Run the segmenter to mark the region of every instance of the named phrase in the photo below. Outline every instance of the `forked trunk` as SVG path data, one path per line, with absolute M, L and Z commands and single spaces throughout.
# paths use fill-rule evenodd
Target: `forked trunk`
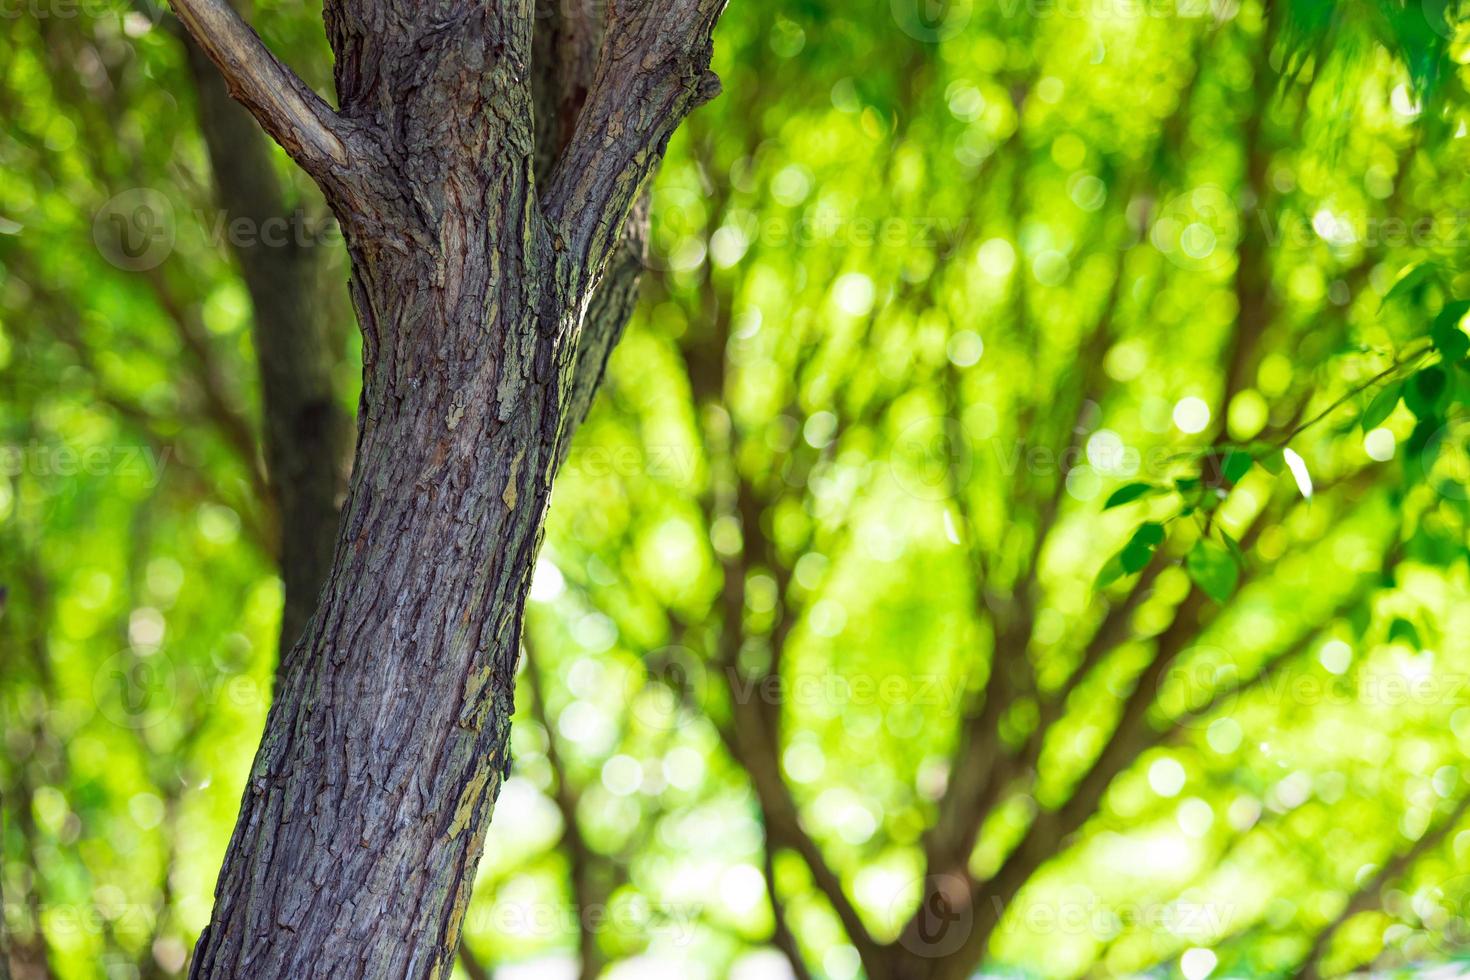
M 364 379 L 354 471 L 327 583 L 311 623 L 278 670 L 278 688 L 217 887 L 214 915 L 197 948 L 190 976 L 233 980 L 317 977 L 431 978 L 447 975 L 496 797 L 509 765 L 507 745 L 522 610 L 553 477 L 627 313 L 631 291 L 625 223 L 679 121 L 718 89 L 707 67 L 720 0 L 648 0 L 607 7 L 596 27 L 605 36 L 591 78 L 583 57 L 533 65 L 535 12 L 527 0 L 325 0 L 340 106 L 335 112 L 271 55 L 223 0 L 174 0 L 184 24 L 262 125 L 321 185 L 342 226 L 353 263 L 353 297 L 364 338 Z M 537 92 L 563 124 L 536 125 Z M 580 103 L 554 94 L 585 90 Z M 536 134 L 566 131 L 549 145 Z

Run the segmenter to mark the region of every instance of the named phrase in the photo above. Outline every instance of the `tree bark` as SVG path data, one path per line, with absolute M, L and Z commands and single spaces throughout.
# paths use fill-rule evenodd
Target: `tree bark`
M 662 0 L 609 7 L 597 67 L 564 147 L 543 184 L 534 178 L 536 143 L 531 80 L 533 12 L 528 3 L 326 0 L 340 109 L 334 112 L 272 56 L 222 0 L 177 0 L 180 18 L 262 126 L 321 184 L 343 228 L 353 265 L 352 293 L 364 339 L 364 376 L 354 469 L 328 578 L 315 614 L 280 668 L 277 692 L 219 880 L 213 917 L 197 948 L 190 976 L 203 978 L 337 976 L 428 978 L 448 975 L 495 798 L 509 765 L 507 740 L 523 606 L 552 480 L 622 321 L 602 311 L 623 297 L 598 288 L 610 259 L 626 247 L 625 224 L 677 123 L 718 89 L 707 67 L 719 0 Z

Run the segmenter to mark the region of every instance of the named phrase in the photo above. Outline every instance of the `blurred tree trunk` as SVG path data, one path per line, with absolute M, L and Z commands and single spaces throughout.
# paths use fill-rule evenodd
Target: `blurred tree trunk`
M 563 87 L 532 81 L 534 11 L 525 3 L 448 4 L 406 0 L 327 0 L 325 11 L 341 110 L 333 111 L 266 50 L 223 0 L 179 0 L 180 18 L 259 122 L 323 188 L 345 234 L 353 266 L 352 293 L 364 339 L 364 380 L 353 474 L 321 603 L 278 672 L 278 690 L 191 972 L 192 977 L 438 977 L 449 971 L 495 798 L 509 765 L 507 740 L 523 606 L 554 474 L 595 387 L 627 306 L 628 278 L 622 273 L 626 223 L 671 134 L 686 114 L 718 90 L 707 68 L 719 0 L 661 0 L 607 11 L 601 57 L 570 117 L 547 129 L 562 146 L 542 183 L 533 106 Z M 560 70 L 566 45 L 543 70 Z
M 212 169 L 220 215 L 215 227 L 228 232 L 233 222 L 243 222 L 244 235 L 227 234 L 253 307 L 252 333 L 261 381 L 264 453 L 279 526 L 278 563 L 285 588 L 279 645 L 282 656 L 299 639 L 314 608 L 331 560 L 350 451 L 351 423 L 334 394 L 331 332 L 318 299 L 316 281 L 318 252 L 290 232 L 292 221 L 265 136 L 246 111 L 231 99 L 223 79 L 196 43 L 181 31 L 196 95 L 198 119 Z

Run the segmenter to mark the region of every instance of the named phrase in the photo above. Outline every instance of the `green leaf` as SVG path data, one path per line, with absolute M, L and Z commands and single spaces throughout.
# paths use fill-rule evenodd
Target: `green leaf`
M 1442 400 L 1447 391 L 1447 375 L 1442 367 L 1435 365 L 1420 370 L 1408 380 L 1403 389 L 1403 398 L 1407 407 L 1421 420 L 1439 417 Z
M 1165 539 L 1164 526 L 1155 522 L 1146 522 L 1136 529 L 1125 546 L 1105 564 L 1099 572 L 1095 584 L 1098 589 L 1105 588 L 1123 577 L 1136 573 L 1146 566 L 1152 558 L 1155 548 Z
M 1125 575 L 1120 556 L 1115 555 L 1103 566 L 1098 575 L 1095 585 L 1098 589 L 1105 588 L 1120 579 Z
M 1154 549 L 1164 540 L 1164 531 L 1162 525 L 1151 521 L 1140 526 L 1118 556 L 1125 573 L 1131 574 L 1143 569 L 1153 557 Z
M 1416 482 L 1427 476 L 1425 455 L 1431 443 L 1439 432 L 1441 425 L 1438 419 L 1428 418 L 1419 421 L 1403 445 L 1404 450 L 1402 454 L 1403 471 L 1411 482 Z M 1428 463 L 1431 468 L 1433 460 L 1429 459 Z
M 1282 450 L 1274 447 L 1269 447 L 1264 453 L 1254 456 L 1257 462 L 1272 475 L 1279 475 L 1284 471 L 1285 462 Z
M 1102 510 L 1108 510 L 1134 501 L 1151 494 L 1161 492 L 1161 489 L 1152 484 L 1145 482 L 1136 482 L 1125 485 L 1112 493 L 1107 499 Z
M 1391 415 L 1401 398 L 1403 383 L 1396 381 L 1387 385 L 1370 401 L 1361 418 L 1361 428 L 1366 432 L 1379 426 Z
M 1145 522 L 1135 532 L 1132 539 L 1134 543 L 1141 543 L 1153 548 L 1164 541 L 1165 533 L 1163 525 L 1156 522 Z
M 1247 451 L 1231 449 L 1227 451 L 1223 460 L 1221 470 L 1223 477 L 1232 485 L 1238 482 L 1249 470 L 1255 461 Z
M 1434 338 L 1435 347 L 1439 350 L 1445 363 L 1456 364 L 1464 359 L 1466 354 L 1470 352 L 1470 337 L 1456 326 Z
M 1470 311 L 1470 301 L 1454 301 L 1446 304 L 1432 323 L 1430 335 L 1434 345 L 1446 363 L 1455 363 L 1461 361 L 1470 350 L 1470 338 L 1460 327 L 1460 323 L 1466 313 Z
M 1175 487 L 1181 497 L 1183 504 L 1182 515 L 1189 515 L 1201 508 L 1209 508 L 1209 492 L 1204 483 L 1203 479 L 1199 477 L 1188 477 L 1175 480 Z
M 1380 305 L 1380 309 L 1391 301 L 1416 292 L 1432 277 L 1437 275 L 1436 268 L 1432 262 L 1422 262 L 1412 266 L 1403 273 L 1384 296 Z
M 1391 623 L 1388 634 L 1388 640 L 1392 643 L 1403 643 L 1416 650 L 1422 649 L 1422 643 L 1417 629 L 1412 622 L 1403 618 L 1397 618 Z
M 1454 23 L 1441 12 L 1431 13 L 1432 7 L 1427 1 L 1414 10 L 1407 5 L 1389 2 L 1379 4 L 1379 12 L 1389 26 L 1387 48 L 1398 56 L 1408 71 L 1413 91 L 1422 98 L 1434 95 L 1447 70 L 1445 64 L 1450 38 L 1454 36 Z
M 1404 546 L 1404 557 L 1416 563 L 1447 568 L 1456 562 L 1463 548 L 1459 535 L 1435 524 L 1421 523 Z M 1450 493 L 1463 492 L 1457 487 L 1443 487 L 1440 491 Z
M 1239 582 L 1240 568 L 1236 558 L 1229 550 L 1202 537 L 1193 547 L 1186 558 L 1186 570 L 1193 581 L 1208 595 L 1218 603 L 1224 604 L 1234 592 Z

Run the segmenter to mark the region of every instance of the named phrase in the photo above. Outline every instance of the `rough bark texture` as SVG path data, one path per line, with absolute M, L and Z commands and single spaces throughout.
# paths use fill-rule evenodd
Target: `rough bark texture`
M 608 263 L 628 254 L 627 220 L 674 127 L 716 88 L 707 66 L 719 0 L 659 0 L 608 9 L 600 57 L 581 110 L 544 184 L 535 181 L 537 133 L 533 112 L 533 11 L 528 3 L 327 0 L 324 19 L 336 55 L 337 113 L 299 84 L 220 0 L 179 0 L 180 17 L 265 129 L 321 184 L 344 230 L 353 264 L 352 294 L 364 336 L 364 378 L 354 470 L 328 579 L 307 630 L 281 664 L 278 689 L 218 885 L 213 916 L 196 949 L 193 977 L 447 976 L 496 795 L 509 763 L 507 742 L 522 609 L 552 479 L 626 314 L 626 290 L 598 288 Z
M 284 589 L 279 651 L 286 653 L 302 635 L 330 566 L 351 444 L 351 422 L 333 394 L 330 333 L 317 296 L 315 252 L 293 235 L 274 236 L 272 228 L 285 228 L 290 217 L 264 135 L 246 111 L 230 99 L 223 80 L 200 48 L 185 37 L 187 59 L 196 94 L 198 118 L 212 169 L 223 226 L 245 221 L 248 233 L 228 238 L 253 306 L 252 333 L 260 374 L 265 458 L 280 531 L 278 558 Z

